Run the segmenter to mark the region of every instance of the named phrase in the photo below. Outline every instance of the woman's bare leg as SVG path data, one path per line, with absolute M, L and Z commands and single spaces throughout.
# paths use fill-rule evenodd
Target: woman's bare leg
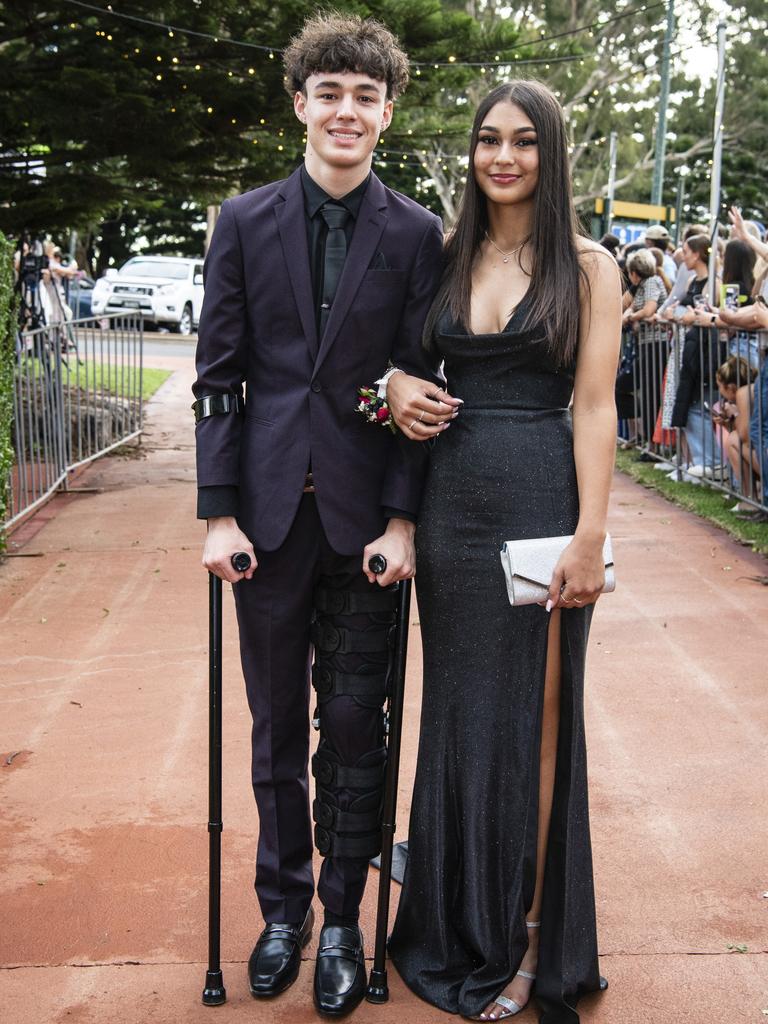
M 560 638 L 561 611 L 554 609 L 549 624 L 541 741 L 536 881 L 532 903 L 526 916 L 527 922 L 540 922 L 543 899 L 544 873 L 555 780 L 560 712 L 560 701 L 562 668 Z M 503 995 L 513 1000 L 522 1007 L 529 1001 L 533 980 L 516 975 L 503 991 Z M 519 968 L 532 974 L 536 973 L 538 958 L 539 928 L 528 928 L 529 947 Z M 492 1003 L 484 1011 L 484 1017 L 490 1021 L 506 1010 L 500 1005 Z

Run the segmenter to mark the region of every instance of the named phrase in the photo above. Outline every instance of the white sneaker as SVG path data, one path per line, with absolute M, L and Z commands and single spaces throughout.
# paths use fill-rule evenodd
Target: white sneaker
M 680 482 L 688 483 L 696 485 L 701 485 L 703 480 L 699 477 L 691 475 L 689 472 L 683 470 Z M 677 471 L 675 470 L 667 475 L 667 479 L 678 483 Z
M 654 470 L 668 472 L 676 468 L 674 464 L 670 462 L 666 461 L 654 463 Z
M 699 464 L 689 466 L 686 471 L 689 476 L 700 478 L 706 477 L 711 478 L 713 474 L 710 467 Z

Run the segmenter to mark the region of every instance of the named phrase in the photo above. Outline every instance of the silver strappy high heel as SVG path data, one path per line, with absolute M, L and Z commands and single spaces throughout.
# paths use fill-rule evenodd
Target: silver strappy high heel
M 527 1004 L 520 1005 L 514 1000 L 503 995 L 499 995 L 491 1003 L 504 1007 L 504 1011 L 500 1014 L 488 1015 L 484 1013 L 468 1019 L 476 1021 L 498 1021 L 505 1020 L 522 1012 Z M 532 981 L 536 980 L 536 974 L 524 970 L 520 970 L 516 973 L 515 977 L 519 976 Z M 526 928 L 539 928 L 541 925 L 541 921 L 533 922 L 526 921 Z

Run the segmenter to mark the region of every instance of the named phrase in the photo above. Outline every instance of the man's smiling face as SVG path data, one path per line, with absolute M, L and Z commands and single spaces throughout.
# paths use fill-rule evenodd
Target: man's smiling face
M 312 73 L 307 79 L 304 92 L 296 92 L 293 105 L 297 116 L 307 126 L 307 154 L 330 168 L 347 169 L 364 165 L 368 162 L 382 131 L 390 124 L 392 113 L 392 101 L 386 99 L 386 84 L 363 74 L 351 72 Z

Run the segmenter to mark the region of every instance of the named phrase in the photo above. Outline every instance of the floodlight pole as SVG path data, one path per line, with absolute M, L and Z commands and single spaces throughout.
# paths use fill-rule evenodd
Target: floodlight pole
M 655 152 L 652 184 L 651 203 L 657 205 L 662 205 L 666 140 L 667 110 L 669 101 L 670 81 L 670 51 L 675 29 L 674 0 L 669 0 L 667 7 L 667 22 L 664 40 L 661 67 L 659 103 L 659 112 L 655 144 Z
M 723 139 L 723 122 L 725 83 L 726 27 L 724 22 L 720 22 L 717 29 L 718 47 L 718 64 L 716 101 L 713 136 L 713 148 L 710 199 L 710 220 L 711 242 L 708 275 L 708 287 L 710 303 L 714 306 L 719 306 L 719 297 L 716 293 L 717 263 L 717 245 L 719 222 Z

